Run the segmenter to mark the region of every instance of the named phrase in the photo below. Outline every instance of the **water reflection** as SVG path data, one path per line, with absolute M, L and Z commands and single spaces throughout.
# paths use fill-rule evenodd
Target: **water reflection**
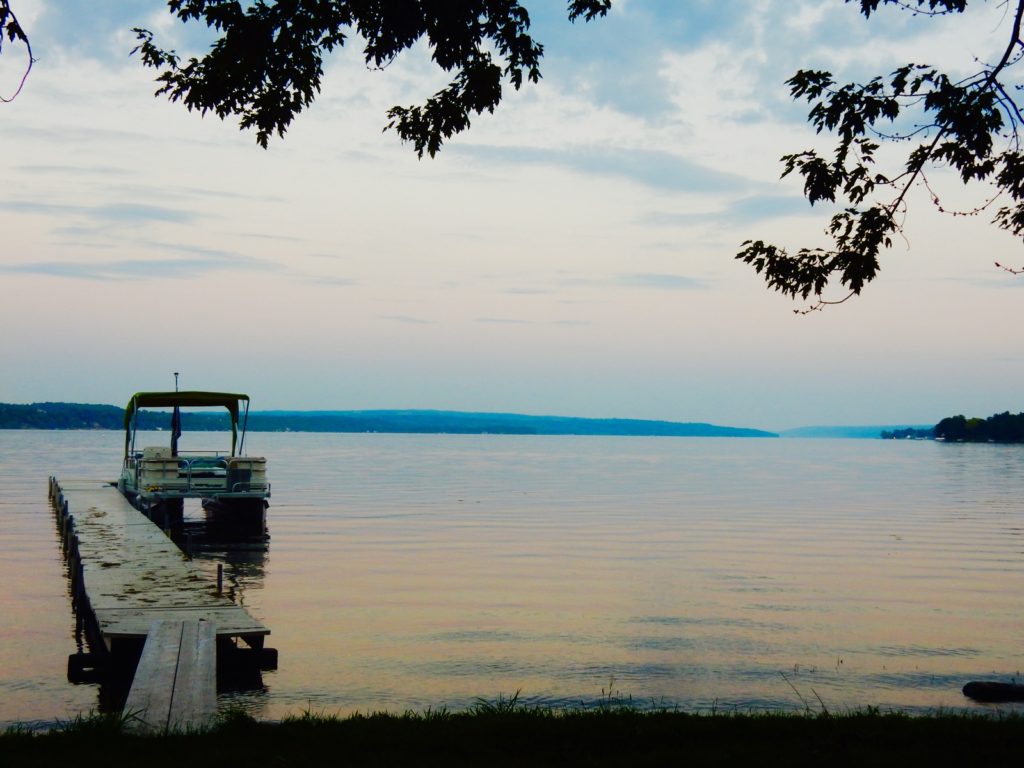
M 265 673 L 257 690 L 224 692 L 219 699 L 274 719 L 310 708 L 338 712 L 457 707 L 521 690 L 524 701 L 557 705 L 595 702 L 611 687 L 641 704 L 661 703 L 688 709 L 800 708 L 819 697 L 830 707 L 979 708 L 959 692 L 968 679 L 1012 679 L 1023 668 L 1024 594 L 1014 587 L 1024 574 L 1021 546 L 1024 447 L 892 441 L 746 441 L 444 436 L 256 434 L 260 453 L 270 457 L 274 480 L 273 549 L 231 550 L 212 538 L 194 541 L 196 562 L 213 577 L 218 561 L 225 566 L 225 589 L 272 629 L 271 642 L 283 654 L 280 670 Z M 0 574 L 13 596 L 0 627 L 0 719 L 60 715 L 93 705 L 51 678 L 64 662 L 45 653 L 56 644 L 66 654 L 72 634 L 49 522 L 39 541 L 39 486 L 25 480 L 58 451 L 83 462 L 79 476 L 101 476 L 106 463 L 84 464 L 101 435 L 0 435 Z

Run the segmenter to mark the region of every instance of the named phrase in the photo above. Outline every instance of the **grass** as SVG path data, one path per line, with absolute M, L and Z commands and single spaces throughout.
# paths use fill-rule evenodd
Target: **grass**
M 110 716 L 79 717 L 49 732 L 35 734 L 20 726 L 0 734 L 0 766 L 96 766 L 140 765 L 146 768 L 224 766 L 518 766 L 769 765 L 944 765 L 1016 765 L 1024 745 L 1024 717 L 945 713 L 916 717 L 870 709 L 841 714 L 695 714 L 669 710 L 640 710 L 609 695 L 607 703 L 595 708 L 559 710 L 520 704 L 518 694 L 493 701 L 480 700 L 469 711 L 430 710 L 423 712 L 359 714 L 342 718 L 309 711 L 277 723 L 260 723 L 239 711 L 227 711 L 210 729 L 196 733 L 141 737 L 122 734 L 123 719 Z

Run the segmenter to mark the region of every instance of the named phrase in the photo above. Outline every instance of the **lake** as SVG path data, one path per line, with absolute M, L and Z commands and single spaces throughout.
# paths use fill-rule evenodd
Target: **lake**
M 479 698 L 518 695 L 522 701 L 560 706 L 595 703 L 608 694 L 638 704 L 706 711 L 880 707 L 917 711 L 939 708 L 1009 711 L 1021 705 L 977 706 L 961 696 L 961 685 L 972 679 L 1020 680 L 1024 661 L 1024 446 L 946 444 L 924 441 L 254 433 L 247 436 L 249 455 L 267 455 L 273 488 L 267 552 L 204 552 L 197 560 L 213 579 L 219 560 L 235 598 L 272 629 L 268 644 L 280 650 L 279 670 L 264 673 L 260 689 L 220 694 L 219 703 L 244 707 L 258 717 L 274 719 L 308 710 L 330 713 L 465 708 Z M 47 479 L 114 479 L 119 471 L 124 437 L 116 432 L 0 431 L 0 722 L 48 723 L 98 708 L 98 686 L 68 684 L 65 665 L 76 644 L 66 576 L 46 491 Z

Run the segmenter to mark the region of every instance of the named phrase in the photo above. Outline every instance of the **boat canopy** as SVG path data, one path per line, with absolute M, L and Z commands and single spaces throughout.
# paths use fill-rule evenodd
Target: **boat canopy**
M 133 419 L 138 410 L 145 407 L 214 407 L 221 406 L 227 409 L 231 416 L 232 444 L 232 455 L 235 452 L 240 405 L 244 403 L 244 411 L 248 410 L 249 398 L 248 394 L 199 391 L 171 391 L 167 392 L 138 392 L 133 394 L 125 410 L 124 423 L 126 434 L 125 455 L 127 456 L 130 449 Z

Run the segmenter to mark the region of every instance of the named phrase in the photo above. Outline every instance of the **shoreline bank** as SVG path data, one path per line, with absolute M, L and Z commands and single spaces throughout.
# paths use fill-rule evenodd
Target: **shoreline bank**
M 124 735 L 124 718 L 105 716 L 84 717 L 43 734 L 16 727 L 0 734 L 0 762 L 8 766 L 145 764 L 149 768 L 186 764 L 193 768 L 251 761 L 255 765 L 320 765 L 327 759 L 338 765 L 663 765 L 683 762 L 698 764 L 818 765 L 975 764 L 1010 764 L 1024 742 L 1024 716 L 1013 712 L 988 715 L 944 712 L 921 716 L 869 709 L 839 714 L 824 713 L 696 714 L 664 710 L 643 711 L 614 705 L 593 710 L 558 711 L 520 706 L 514 699 L 480 703 L 469 712 L 429 711 L 422 713 L 356 715 L 341 717 L 307 713 L 275 723 L 259 722 L 239 712 L 228 713 L 207 731 L 146 737 Z

